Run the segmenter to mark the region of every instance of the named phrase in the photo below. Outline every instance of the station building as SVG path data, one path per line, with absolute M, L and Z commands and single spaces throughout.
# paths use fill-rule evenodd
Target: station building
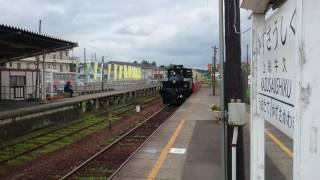
M 74 61 L 70 56 L 70 50 L 79 45 L 77 43 L 52 37 L 16 27 L 1 24 L 0 27 L 1 38 L 0 45 L 1 49 L 0 54 L 0 100 L 25 100 L 44 99 L 47 95 L 52 93 L 59 88 L 58 85 L 64 83 L 68 80 L 75 76 L 75 69 Z
M 40 71 L 40 75 L 38 81 L 37 79 L 37 69 L 45 69 L 46 94 L 51 95 L 56 94 L 60 90 L 62 90 L 64 85 L 67 81 L 71 81 L 74 85 L 76 82 L 76 64 L 74 59 L 70 55 L 70 50 L 66 50 L 62 51 L 54 52 L 44 55 L 46 59 L 43 67 L 42 59 L 43 59 L 42 55 L 35 57 L 31 57 L 5 63 L 0 67 L 1 79 L 1 100 L 29 100 L 35 98 L 36 82 L 41 82 L 42 75 L 42 71 Z M 38 68 L 37 66 L 37 61 L 38 57 L 40 61 Z
M 90 83 L 99 82 L 103 79 L 105 81 L 142 81 L 157 80 L 162 79 L 165 75 L 165 70 L 157 67 L 142 65 L 142 64 L 126 62 L 118 61 L 110 61 L 104 64 L 100 63 L 81 63 L 77 65 L 78 69 L 78 83 L 81 84 L 86 77 L 86 82 Z

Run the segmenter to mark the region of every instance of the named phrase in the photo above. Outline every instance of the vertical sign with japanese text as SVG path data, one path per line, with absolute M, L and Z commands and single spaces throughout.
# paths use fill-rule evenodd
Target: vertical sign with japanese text
M 296 14 L 295 5 L 295 1 L 287 1 L 286 3 L 266 16 L 265 22 L 263 27 L 256 27 L 257 31 L 257 36 L 255 40 L 257 45 L 257 55 L 258 59 L 257 66 L 257 112 L 261 117 L 272 124 L 290 137 L 292 138 L 296 112 L 295 111 L 295 77 L 296 75 L 294 67 L 295 62 L 295 18 Z

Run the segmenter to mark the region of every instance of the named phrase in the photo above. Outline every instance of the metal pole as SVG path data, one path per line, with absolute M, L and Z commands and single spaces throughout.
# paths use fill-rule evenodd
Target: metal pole
M 38 56 L 36 56 L 37 61 L 36 74 L 36 85 L 35 92 L 35 96 L 36 100 L 38 97 L 40 100 L 40 94 L 39 97 L 38 96 L 40 87 L 39 86 L 40 71 L 39 67 L 40 61 L 40 57 Z M 42 22 L 40 18 L 39 23 L 39 34 L 41 34 L 41 30 Z
M 215 90 L 214 76 L 213 70 L 214 62 L 214 54 L 212 57 L 212 61 L 211 65 L 212 63 L 211 68 L 211 75 L 212 87 L 212 91 L 213 97 L 215 95 L 215 91 L 214 88 Z
M 42 76 L 42 101 L 45 102 L 46 102 L 46 94 L 45 79 L 45 60 L 46 56 L 45 54 L 45 50 L 43 50 L 43 60 L 42 65 L 43 63 Z
M 227 161 L 226 154 L 227 147 L 226 138 L 226 124 L 225 119 L 224 98 L 224 49 L 225 45 L 224 38 L 224 0 L 219 0 L 219 37 L 220 57 L 220 65 L 221 69 L 220 82 L 220 92 L 221 120 L 220 124 L 221 134 L 221 165 L 222 171 L 221 178 L 222 180 L 226 180 L 227 175 L 227 171 L 226 164 L 227 166 L 226 159 Z
M 101 76 L 102 85 L 102 93 L 104 89 L 104 56 L 102 56 L 102 71 L 101 69 L 102 73 L 101 71 L 102 77 Z
M 36 68 L 36 83 L 35 87 L 36 85 L 35 92 L 35 98 L 37 99 L 38 98 L 39 90 L 39 65 L 40 61 L 39 63 L 40 59 L 39 56 L 36 56 L 37 61 Z
M 42 22 L 41 18 L 39 21 L 39 34 L 41 34 Z
M 247 82 L 246 86 L 246 90 L 247 90 L 249 86 L 248 82 L 249 70 L 249 44 L 246 45 L 247 51 L 246 66 L 246 82 Z
M 83 88 L 85 95 L 86 93 L 86 78 L 87 80 L 86 71 L 86 48 L 84 48 L 84 88 Z
M 215 46 L 214 45 L 214 50 L 213 65 L 213 71 L 212 69 L 213 75 L 213 95 L 215 96 L 216 95 L 215 91 L 216 85 L 215 86 L 216 77 L 215 79 L 216 69 L 216 59 L 217 49 L 219 49 Z

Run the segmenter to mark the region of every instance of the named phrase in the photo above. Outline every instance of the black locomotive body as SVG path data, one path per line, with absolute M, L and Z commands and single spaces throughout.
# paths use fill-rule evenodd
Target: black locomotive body
M 183 103 L 187 97 L 189 97 L 192 93 L 192 69 L 185 68 L 184 69 L 182 65 L 176 65 L 167 70 L 167 79 L 163 81 L 162 80 L 162 85 L 160 91 L 161 96 L 163 100 L 163 103 L 168 104 L 174 104 L 178 105 Z

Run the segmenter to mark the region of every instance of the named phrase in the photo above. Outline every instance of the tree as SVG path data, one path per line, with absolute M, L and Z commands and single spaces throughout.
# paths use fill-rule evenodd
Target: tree
M 150 66 L 150 62 L 147 60 L 142 60 L 141 64 L 143 65 Z

